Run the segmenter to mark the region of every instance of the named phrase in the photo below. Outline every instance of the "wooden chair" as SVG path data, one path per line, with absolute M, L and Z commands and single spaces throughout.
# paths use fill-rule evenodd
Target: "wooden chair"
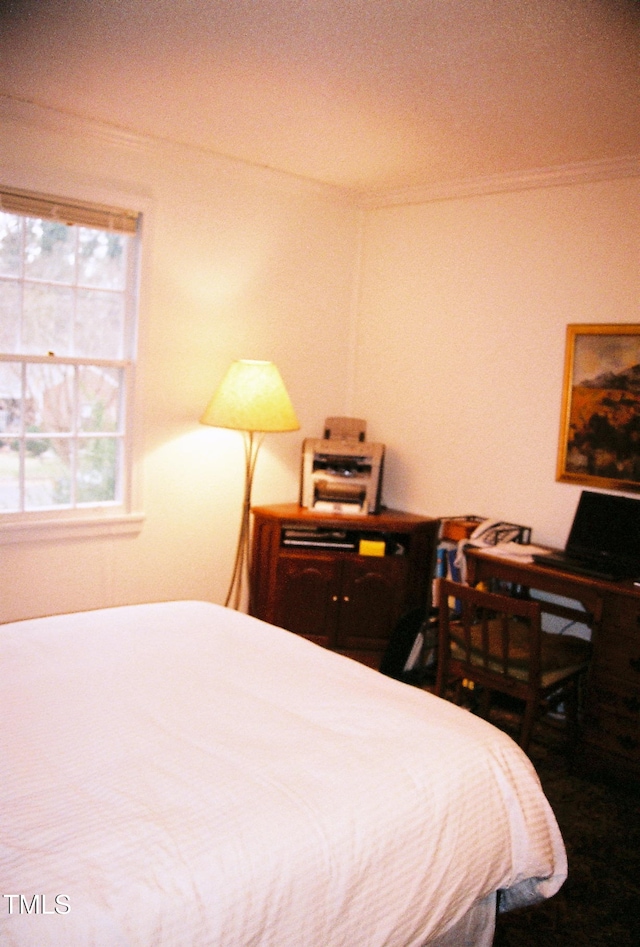
M 572 747 L 577 733 L 579 680 L 588 667 L 591 651 L 590 643 L 575 636 L 548 633 L 541 630 L 541 605 L 538 601 L 494 594 L 442 579 L 438 581 L 439 611 L 438 666 L 435 693 L 444 697 L 450 685 L 455 684 L 457 703 L 461 701 L 463 679 L 480 688 L 480 714 L 488 717 L 492 692 L 499 692 L 524 701 L 524 710 L 518 743 L 527 753 L 535 720 L 541 715 L 564 703 L 569 742 Z

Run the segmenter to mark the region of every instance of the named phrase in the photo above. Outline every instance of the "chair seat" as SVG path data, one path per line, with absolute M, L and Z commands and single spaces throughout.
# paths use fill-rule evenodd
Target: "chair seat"
M 540 684 L 545 689 L 568 676 L 584 669 L 591 657 L 591 643 L 575 636 L 541 632 Z M 506 670 L 507 675 L 526 682 L 529 678 L 529 656 L 531 652 L 531 625 L 527 622 L 514 618 L 509 621 L 509 658 Z M 487 624 L 489 636 L 489 658 L 486 666 L 482 652 L 482 625 L 478 623 L 471 626 L 471 645 L 470 660 L 472 664 L 502 674 L 504 670 L 501 654 L 502 626 L 500 620 L 490 620 Z M 466 656 L 463 637 L 457 633 L 457 627 L 454 621 L 450 626 L 451 640 L 451 657 L 455 660 L 465 660 Z

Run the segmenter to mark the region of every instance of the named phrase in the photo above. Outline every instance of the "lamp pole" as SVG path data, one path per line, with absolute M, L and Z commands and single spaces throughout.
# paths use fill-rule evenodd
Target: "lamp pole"
M 251 508 L 251 498 L 253 479 L 258 453 L 265 434 L 252 431 L 242 431 L 243 437 L 245 457 L 245 474 L 244 493 L 241 517 L 241 522 L 233 571 L 225 605 L 238 610 L 241 603 L 243 581 L 246 577 L 249 593 L 249 611 L 251 610 L 250 562 Z

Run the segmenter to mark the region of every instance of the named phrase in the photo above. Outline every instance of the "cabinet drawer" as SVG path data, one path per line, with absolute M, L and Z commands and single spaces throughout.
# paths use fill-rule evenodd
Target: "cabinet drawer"
M 640 600 L 633 597 L 620 595 L 608 597 L 605 604 L 604 625 L 607 629 L 615 630 L 631 636 L 636 635 L 640 638 Z
M 608 753 L 623 756 L 640 767 L 640 688 L 616 676 L 608 675 L 598 668 L 589 680 L 587 704 L 583 723 L 584 727 L 583 738 L 586 743 L 604 750 Z
M 599 672 L 590 678 L 588 690 L 588 714 L 593 713 L 594 720 L 598 719 L 601 714 L 614 715 L 627 718 L 636 729 L 640 727 L 640 689 L 617 677 L 613 677 Z
M 619 677 L 625 681 L 640 688 L 640 634 L 629 634 L 607 624 L 602 630 L 596 645 L 594 659 L 594 664 L 599 671 Z
M 608 712 L 603 705 L 598 705 L 595 701 L 590 703 L 585 717 L 582 738 L 584 743 L 601 749 L 615 756 L 623 756 L 636 767 L 640 767 L 640 729 L 637 722 L 626 716 L 621 716 Z

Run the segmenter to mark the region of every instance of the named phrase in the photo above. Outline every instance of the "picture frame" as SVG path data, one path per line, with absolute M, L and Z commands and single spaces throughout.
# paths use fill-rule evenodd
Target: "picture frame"
M 571 324 L 567 326 L 561 421 L 556 480 L 599 488 L 622 491 L 640 491 L 640 324 Z

